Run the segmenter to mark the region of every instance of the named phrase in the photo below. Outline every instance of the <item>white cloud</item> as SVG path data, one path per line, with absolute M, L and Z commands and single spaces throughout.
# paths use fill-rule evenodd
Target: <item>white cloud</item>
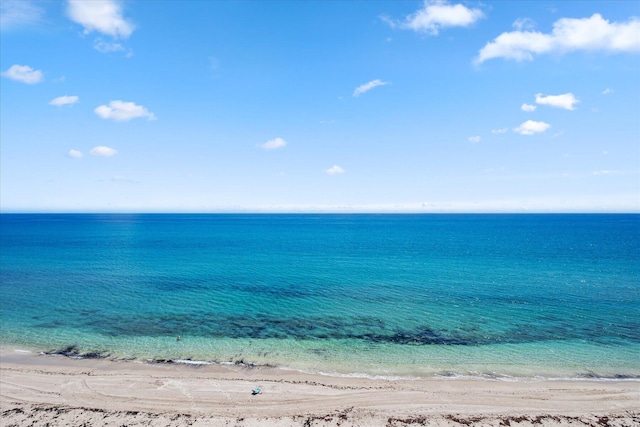
M 14 28 L 24 26 L 36 24 L 42 22 L 44 15 L 44 10 L 41 8 L 34 5 L 31 1 L 23 0 L 2 0 L 0 3 L 0 29 L 3 31 L 10 30 Z
M 606 89 L 602 91 L 603 96 L 604 95 L 609 94 L 614 92 L 614 90 L 609 88 L 606 88 Z
M 528 18 L 519 18 L 511 25 L 518 30 L 530 30 L 534 28 L 535 28 L 535 23 L 532 19 Z
M 605 19 L 599 14 L 595 14 L 589 18 L 576 19 L 572 18 L 563 18 L 556 21 L 550 34 L 531 31 L 516 31 L 503 33 L 487 44 L 480 50 L 475 62 L 480 63 L 493 58 L 504 58 L 519 61 L 533 59 L 534 55 L 553 53 L 561 54 L 573 51 L 602 51 L 614 53 L 623 52 L 640 52 L 640 19 L 634 17 L 623 23 L 611 22 Z
M 387 18 L 383 19 L 391 26 L 426 33 L 432 35 L 437 35 L 441 29 L 449 27 L 467 27 L 483 17 L 484 13 L 478 9 L 470 9 L 461 4 L 451 4 L 446 0 L 425 0 L 423 8 L 406 17 L 403 22 L 397 22 Z
M 331 175 L 342 174 L 346 172 L 343 168 L 337 165 L 333 165 L 332 167 L 326 170 L 325 171 L 326 174 Z
M 78 102 L 79 98 L 78 96 L 69 96 L 66 95 L 55 98 L 49 102 L 50 105 L 57 106 L 71 105 L 77 102 Z
M 93 48 L 101 53 L 126 52 L 126 57 L 128 58 L 133 56 L 133 51 L 131 48 L 127 48 L 120 43 L 112 42 L 107 42 L 101 39 L 102 38 L 97 38 L 94 42 Z
M 120 2 L 113 0 L 68 0 L 68 7 L 67 12 L 70 19 L 84 27 L 84 33 L 87 34 L 95 31 L 116 38 L 126 38 L 130 36 L 136 27 L 122 16 L 122 10 Z
M 537 107 L 534 105 L 524 103 L 524 104 L 521 105 L 521 110 L 527 112 L 531 112 L 535 111 Z
M 472 136 L 468 138 L 468 141 L 472 143 L 479 143 L 481 141 L 481 137 L 479 136 Z
M 389 84 L 388 82 L 382 81 L 378 79 L 376 79 L 365 84 L 358 86 L 354 91 L 352 96 L 357 97 L 362 94 L 374 88 L 379 86 L 383 86 Z
M 516 32 L 504 33 L 499 36 L 492 42 L 490 42 L 481 49 L 475 62 L 479 64 L 489 59 L 503 57 L 519 61 L 527 59 L 532 61 L 533 57 L 532 52 L 538 54 L 548 52 L 552 50 L 552 39 L 550 36 L 536 32 L 526 32 L 514 31 Z
M 104 146 L 98 146 L 93 148 L 90 152 L 91 155 L 105 157 L 110 157 L 116 154 L 117 152 L 116 150 L 110 147 Z
M 539 93 L 535 95 L 535 102 L 542 105 L 547 105 L 553 107 L 559 108 L 563 108 L 569 110 L 575 110 L 574 104 L 579 103 L 579 102 L 572 93 L 568 93 L 559 95 L 552 95 L 544 96 Z
M 104 119 L 111 119 L 117 121 L 128 121 L 135 118 L 145 117 L 149 120 L 155 120 L 156 118 L 154 114 L 148 111 L 145 107 L 137 105 L 132 102 L 125 102 L 120 100 L 110 101 L 109 106 L 103 105 L 97 107 L 94 111 L 97 115 Z
M 94 42 L 94 49 L 101 53 L 108 53 L 113 52 L 124 51 L 125 47 L 122 44 L 113 42 L 106 42 L 100 38 L 97 38 Z
M 540 121 L 527 120 L 520 125 L 516 128 L 514 128 L 514 132 L 516 132 L 522 135 L 532 135 L 536 133 L 540 133 L 546 131 L 550 126 L 549 124 L 544 122 Z
M 80 151 L 73 149 L 72 149 L 68 152 L 68 156 L 72 158 L 82 158 L 83 156 L 83 155 Z
M 500 129 L 493 129 L 491 132 L 494 134 L 504 134 L 508 132 L 508 128 L 502 128 Z
M 273 150 L 282 148 L 286 146 L 287 144 L 285 140 L 279 137 L 272 139 L 260 145 L 260 147 L 264 149 L 265 150 Z
M 16 65 L 11 66 L 7 71 L 2 72 L 2 76 L 10 79 L 22 82 L 22 83 L 31 84 L 39 83 L 43 78 L 43 73 L 39 70 L 35 70 L 30 67 L 26 65 Z

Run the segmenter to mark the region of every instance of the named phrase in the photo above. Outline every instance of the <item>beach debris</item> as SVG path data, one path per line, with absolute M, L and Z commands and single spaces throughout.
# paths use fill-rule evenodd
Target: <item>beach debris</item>
M 257 387 L 253 389 L 251 393 L 253 395 L 261 394 L 262 391 L 261 388 Z

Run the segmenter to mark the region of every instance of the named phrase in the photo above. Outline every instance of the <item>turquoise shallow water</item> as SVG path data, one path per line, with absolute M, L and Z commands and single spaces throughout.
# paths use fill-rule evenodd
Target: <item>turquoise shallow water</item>
M 330 374 L 399 376 L 582 377 L 640 377 L 640 215 L 112 215 L 51 215 L 0 214 L 0 345 L 12 347 L 105 357 L 255 363 Z

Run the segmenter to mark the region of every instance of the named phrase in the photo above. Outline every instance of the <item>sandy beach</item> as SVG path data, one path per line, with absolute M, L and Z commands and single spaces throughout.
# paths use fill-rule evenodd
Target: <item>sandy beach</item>
M 397 380 L 335 377 L 309 374 L 272 368 L 242 366 L 155 364 L 101 360 L 76 359 L 5 350 L 0 353 L 0 400 L 3 426 L 189 426 L 394 426 L 417 425 L 452 426 L 627 426 L 640 425 L 640 382 L 625 380 L 571 380 L 509 381 L 470 379 L 415 379 Z M 250 393 L 257 386 L 263 391 L 256 396 Z

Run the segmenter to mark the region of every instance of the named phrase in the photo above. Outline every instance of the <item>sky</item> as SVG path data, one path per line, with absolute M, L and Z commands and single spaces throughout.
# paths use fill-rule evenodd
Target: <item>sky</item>
M 640 2 L 633 1 L 230 1 L 0 0 L 0 212 L 640 212 Z

